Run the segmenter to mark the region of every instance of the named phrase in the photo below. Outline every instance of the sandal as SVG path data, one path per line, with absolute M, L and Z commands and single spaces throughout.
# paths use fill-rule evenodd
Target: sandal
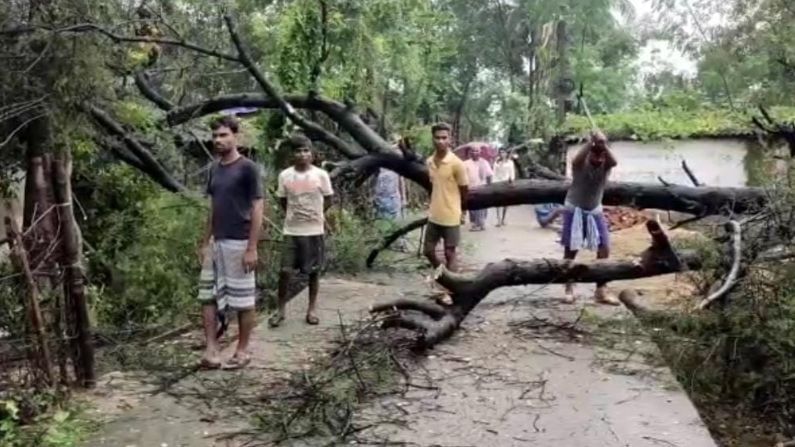
M 319 323 L 319 318 L 316 316 L 311 314 L 307 314 L 306 319 L 306 323 L 312 325 L 318 325 Z
M 206 369 L 217 369 L 221 367 L 222 365 L 220 361 L 214 360 L 209 359 L 205 357 L 202 357 L 199 363 L 199 368 Z
M 268 322 L 269 326 L 273 328 L 277 327 L 283 322 L 285 318 L 283 315 L 277 314 L 273 316 L 268 320 Z
M 235 355 L 227 361 L 222 367 L 222 369 L 227 370 L 234 370 L 243 368 L 248 365 L 251 361 L 251 357 L 249 355 L 239 356 Z

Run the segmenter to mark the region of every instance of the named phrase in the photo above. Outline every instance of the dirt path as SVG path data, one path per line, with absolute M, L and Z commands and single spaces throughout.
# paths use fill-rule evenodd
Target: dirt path
M 632 318 L 625 310 L 593 305 L 586 300 L 574 305 L 560 304 L 561 286 L 507 288 L 494 293 L 466 319 L 461 331 L 430 353 L 419 371 L 432 389 L 411 389 L 406 395 L 381 398 L 360 411 L 356 423 L 364 424 L 399 418 L 400 424 L 379 424 L 358 434 L 358 445 L 382 445 L 386 439 L 393 445 L 441 446 L 480 446 L 547 445 L 608 446 L 667 446 L 710 447 L 715 445 L 690 401 L 666 368 L 648 366 L 643 358 L 659 357 L 655 347 L 642 340 L 626 340 L 613 346 L 590 342 L 588 331 L 568 330 L 609 318 Z M 292 372 L 306 367 L 338 333 L 340 319 L 349 323 L 363 317 L 372 302 L 402 295 L 421 296 L 426 289 L 417 275 L 394 278 L 383 274 L 366 274 L 354 281 L 331 277 L 322 284 L 321 326 L 309 329 L 303 322 L 304 295 L 290 303 L 290 319 L 276 331 L 262 325 L 256 330 L 254 363 L 244 372 L 201 372 L 183 379 L 164 393 L 154 394 L 119 374 L 108 376 L 95 394 L 106 394 L 105 398 L 94 397 L 97 417 L 108 421 L 85 447 L 204 446 L 240 445 L 240 441 L 220 439 L 218 435 L 247 429 L 250 416 L 234 403 L 257 398 L 256 392 Z M 508 227 L 464 234 L 465 264 L 472 268 L 503 258 L 559 257 L 554 232 L 536 227 L 530 207 L 510 209 Z M 669 279 L 657 284 L 658 289 L 675 287 Z M 593 286 L 579 286 L 578 291 L 588 294 Z

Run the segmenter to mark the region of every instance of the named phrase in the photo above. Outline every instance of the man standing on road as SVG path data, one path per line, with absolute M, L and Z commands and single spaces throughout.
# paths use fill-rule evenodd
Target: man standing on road
M 610 246 L 608 225 L 602 213 L 602 199 L 607 180 L 612 168 L 617 165 L 617 161 L 609 149 L 606 136 L 600 132 L 593 132 L 589 141 L 578 151 L 572 162 L 573 180 L 565 198 L 561 242 L 564 247 L 564 259 L 573 260 L 581 248 L 596 250 L 598 259 L 605 259 L 609 257 Z M 618 305 L 619 301 L 607 293 L 606 282 L 596 283 L 596 289 L 594 297 L 597 302 L 605 304 Z M 572 283 L 567 283 L 565 287 L 566 302 L 571 303 L 575 301 Z
M 277 327 L 284 320 L 288 286 L 294 272 L 299 271 L 309 276 L 309 302 L 305 320 L 307 324 L 316 325 L 320 322 L 315 311 L 319 289 L 319 278 L 324 260 L 325 211 L 331 203 L 333 192 L 329 174 L 324 170 L 313 165 L 312 143 L 308 138 L 300 134 L 295 134 L 285 142 L 293 152 L 294 165 L 279 174 L 277 194 L 281 207 L 285 212 L 285 217 L 283 230 L 284 242 L 282 249 L 282 261 L 278 289 L 278 311 L 269 321 L 270 326 Z
M 488 161 L 481 157 L 481 148 L 475 145 L 470 151 L 470 158 L 464 162 L 467 174 L 469 187 L 477 187 L 491 183 L 493 175 L 493 171 Z M 485 228 L 485 224 L 489 209 L 485 209 L 469 210 L 471 226 L 470 231 L 483 231 Z
M 430 201 L 427 226 L 423 251 L 434 268 L 438 267 L 441 263 L 436 254 L 435 248 L 440 240 L 444 240 L 444 252 L 447 268 L 453 271 L 457 270 L 456 257 L 456 249 L 460 240 L 460 227 L 464 205 L 468 191 L 468 182 L 466 170 L 463 161 L 450 151 L 451 137 L 451 127 L 445 123 L 434 124 L 431 130 L 435 152 L 426 160 L 431 184 Z
M 214 120 L 211 125 L 213 143 L 216 153 L 221 157 L 212 166 L 206 192 L 210 199 L 210 213 L 199 249 L 199 258 L 202 266 L 198 298 L 203 303 L 202 312 L 206 343 L 206 348 L 200 364 L 205 367 L 217 368 L 222 366 L 219 358 L 220 350 L 217 340 L 217 315 L 223 315 L 227 307 L 237 311 L 239 331 L 238 343 L 234 354 L 223 367 L 232 369 L 245 366 L 250 360 L 248 349 L 251 333 L 255 324 L 255 271 L 258 259 L 257 246 L 262 219 L 264 202 L 261 176 L 257 164 L 239 154 L 237 145 L 238 123 L 235 118 L 227 116 Z

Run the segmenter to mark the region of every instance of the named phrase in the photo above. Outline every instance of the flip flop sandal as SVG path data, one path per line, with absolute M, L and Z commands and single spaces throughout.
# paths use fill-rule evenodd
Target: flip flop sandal
M 224 370 L 232 370 L 241 369 L 247 366 L 251 361 L 251 357 L 247 355 L 243 358 L 237 357 L 233 357 L 220 367 Z
M 199 363 L 199 367 L 203 369 L 217 369 L 221 367 L 222 366 L 221 362 L 217 361 L 213 361 L 208 359 L 204 357 L 203 356 Z
M 269 326 L 273 328 L 277 327 L 285 320 L 284 316 L 280 315 L 273 315 L 268 321 Z
M 613 296 L 611 295 L 605 295 L 607 296 L 599 297 L 595 297 L 594 299 L 596 303 L 615 306 L 621 305 L 621 302 Z
M 319 319 L 317 316 L 313 315 L 307 315 L 305 321 L 306 319 L 306 323 L 311 325 L 315 325 L 319 324 Z

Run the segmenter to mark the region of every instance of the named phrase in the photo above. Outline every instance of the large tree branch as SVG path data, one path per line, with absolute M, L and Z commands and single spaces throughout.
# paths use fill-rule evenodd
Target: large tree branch
M 729 213 L 740 214 L 763 208 L 769 199 L 763 188 L 693 187 L 673 185 L 669 186 L 631 182 L 608 182 L 604 192 L 603 204 L 610 206 L 629 206 L 640 209 L 658 209 L 676 211 L 698 215 L 722 214 Z M 520 180 L 511 185 L 507 183 L 498 183 L 471 189 L 467 201 L 467 209 L 475 209 L 541 203 L 563 203 L 570 184 L 568 181 Z
M 4 30 L 0 30 L 0 35 L 15 36 L 23 34 L 28 34 L 40 30 L 56 33 L 82 33 L 95 32 L 103 35 L 116 42 L 145 43 L 154 43 L 185 48 L 206 55 L 234 62 L 240 62 L 236 56 L 203 47 L 183 40 L 162 38 L 156 38 L 148 36 L 127 36 L 116 33 L 96 24 L 90 23 L 84 23 L 58 28 L 42 25 L 27 25 Z
M 174 104 L 159 93 L 155 89 L 149 82 L 148 75 L 145 71 L 135 73 L 134 77 L 134 81 L 137 87 L 143 96 L 155 104 L 161 109 L 165 111 L 169 111 L 174 108 Z
M 284 95 L 283 99 L 295 108 L 318 111 L 326 115 L 355 139 L 366 151 L 351 147 L 351 154 L 345 154 L 353 159 L 370 153 L 396 153 L 395 149 L 372 129 L 364 123 L 354 110 L 339 102 L 319 95 Z M 270 109 L 280 109 L 279 103 L 275 99 L 260 93 L 236 93 L 238 94 L 223 95 L 200 102 L 176 108 L 167 114 L 166 118 L 168 125 L 175 126 L 200 117 L 233 107 L 246 107 Z
M 363 174 L 375 172 L 381 168 L 385 168 L 395 172 L 403 177 L 413 181 L 422 187 L 427 191 L 430 191 L 430 182 L 425 164 L 417 160 L 410 161 L 400 155 L 379 153 L 365 156 L 354 160 L 348 163 L 340 165 L 331 172 L 332 179 L 338 178 L 350 173 Z
M 85 111 L 89 113 L 97 124 L 110 134 L 120 139 L 126 148 L 140 164 L 132 162 L 131 165 L 141 170 L 160 185 L 173 192 L 185 192 L 186 188 L 169 173 L 166 170 L 142 144 L 125 130 L 122 125 L 110 117 L 108 113 L 96 106 L 91 104 L 85 104 L 83 107 Z M 131 162 L 132 158 L 123 156 L 122 160 L 126 162 Z
M 374 306 L 371 312 L 376 313 L 383 312 L 391 314 L 385 326 L 409 328 L 419 333 L 418 343 L 425 347 L 431 346 L 450 336 L 471 311 L 475 307 L 493 291 L 502 287 L 535 284 L 578 282 L 591 283 L 596 282 L 635 279 L 702 268 L 702 258 L 697 251 L 674 252 L 666 235 L 655 221 L 648 221 L 647 225 L 652 241 L 651 246 L 635 260 L 618 261 L 606 260 L 587 263 L 554 259 L 543 259 L 520 261 L 508 259 L 488 265 L 475 275 L 454 274 L 440 265 L 436 277 L 437 282 L 451 293 L 452 305 L 442 307 L 444 313 L 439 313 L 439 307 L 413 303 L 399 300 Z
M 224 19 L 233 43 L 237 50 L 239 59 L 243 65 L 255 79 L 258 84 L 275 103 L 278 109 L 289 119 L 298 126 L 305 130 L 310 137 L 321 140 L 331 145 L 344 154 L 350 154 L 355 152 L 345 141 L 328 131 L 319 124 L 304 117 L 286 100 L 270 81 L 268 81 L 264 75 L 251 58 L 240 37 L 235 24 L 229 15 L 225 15 Z

